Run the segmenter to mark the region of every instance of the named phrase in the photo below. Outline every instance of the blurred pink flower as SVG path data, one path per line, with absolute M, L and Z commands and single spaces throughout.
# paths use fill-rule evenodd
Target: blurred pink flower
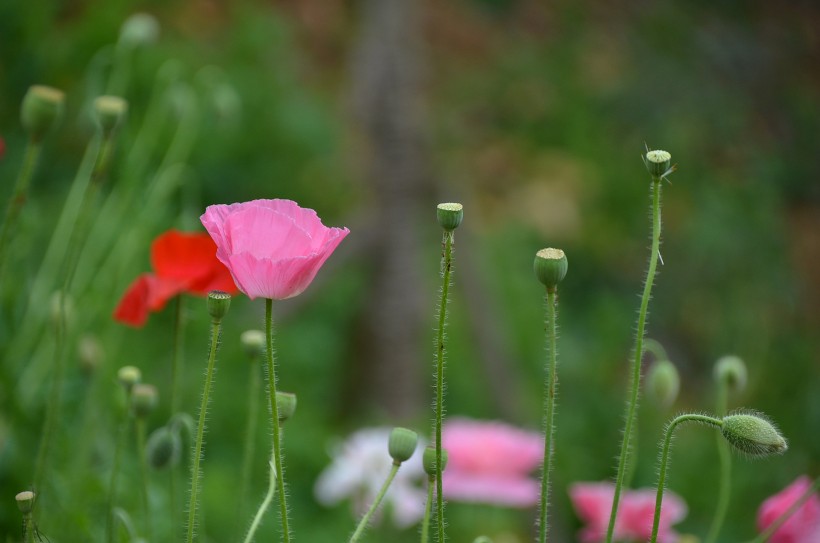
M 770 543 L 820 543 L 820 499 L 815 492 L 810 498 L 799 507 L 796 512 L 775 531 L 769 540 Z M 794 504 L 812 485 L 812 481 L 806 476 L 801 476 L 779 493 L 765 500 L 758 510 L 757 521 L 758 529 L 762 532 L 774 522 Z
M 577 514 L 586 524 L 579 534 L 579 540 L 583 543 L 596 543 L 605 540 L 609 522 L 614 495 L 614 485 L 610 483 L 575 483 L 570 488 L 569 493 Z M 622 490 L 613 537 L 614 541 L 639 540 L 648 540 L 651 536 L 656 495 L 656 489 Z M 658 541 L 662 543 L 675 543 L 680 536 L 671 529 L 672 525 L 682 520 L 687 515 L 687 507 L 684 501 L 675 494 L 667 491 L 664 495 L 659 526 Z
M 324 226 L 315 211 L 301 207 L 293 201 L 277 199 L 273 200 L 258 200 L 242 203 L 209 206 L 201 217 L 201 221 L 217 245 L 216 257 L 228 267 L 239 289 L 250 298 L 286 299 L 298 295 L 307 288 L 325 261 L 349 232 L 347 228 L 329 228 Z
M 442 430 L 442 445 L 448 454 L 448 462 L 442 478 L 443 494 L 448 500 L 486 503 L 525 508 L 537 504 L 540 496 L 540 483 L 529 475 L 541 464 L 543 457 L 544 440 L 540 434 L 522 430 L 500 422 L 489 422 L 455 418 L 447 421 Z
M 354 516 L 362 516 L 374 501 L 391 468 L 393 461 L 388 452 L 388 442 L 391 428 L 384 427 L 359 430 L 350 436 L 332 452 L 333 461 L 320 475 L 314 487 L 314 494 L 321 504 L 330 506 L 350 497 Z M 408 461 L 403 462 L 385 497 L 384 506 L 390 513 L 394 524 L 399 527 L 411 526 L 423 518 L 426 494 L 421 485 L 426 476 L 423 470 L 421 458 L 425 443 L 419 442 L 415 453 Z

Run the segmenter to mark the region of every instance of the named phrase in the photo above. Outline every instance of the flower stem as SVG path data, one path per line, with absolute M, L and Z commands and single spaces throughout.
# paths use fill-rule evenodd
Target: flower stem
M 145 536 L 149 541 L 153 540 L 152 531 L 150 505 L 149 496 L 148 473 L 146 450 L 146 424 L 144 418 L 138 417 L 136 421 L 136 430 L 137 456 L 139 460 L 142 490 Z
M 191 488 L 188 513 L 187 538 L 187 543 L 192 543 L 196 524 L 197 502 L 200 477 L 201 479 L 200 466 L 202 454 L 204 431 L 210 392 L 213 380 L 215 363 L 220 337 L 221 326 L 220 322 L 212 322 L 211 341 L 206 377 L 201 403 L 197 433 L 193 458 L 193 465 L 191 479 Z
M 400 464 L 394 462 L 386 480 L 375 499 L 373 503 L 363 517 L 349 541 L 349 543 L 354 543 L 358 541 L 369 523 L 371 517 L 378 508 L 394 478 L 400 466 Z
M 24 543 L 34 543 L 34 523 L 33 516 L 31 512 L 23 513 L 23 523 Z
M 444 371 L 445 353 L 444 330 L 446 322 L 446 315 L 452 265 L 452 254 L 454 239 L 453 231 L 444 231 L 442 243 L 443 249 L 441 268 L 442 284 L 440 304 L 438 314 L 439 318 L 437 332 L 436 355 L 436 392 L 435 415 L 436 488 L 437 538 L 438 543 L 444 543 L 445 537 L 444 503 L 443 499 L 441 470 L 442 462 L 442 422 L 444 410 L 443 406 L 444 398 Z
M 117 483 L 122 451 L 127 433 L 130 418 L 126 415 L 123 415 L 120 422 L 115 447 L 113 464 L 109 482 L 108 499 L 108 506 L 106 524 L 106 539 L 107 543 L 114 543 L 114 505 L 116 501 Z M 126 399 L 130 404 L 130 398 Z
M 241 518 L 242 512 L 244 511 L 251 481 L 256 431 L 259 407 L 259 398 L 261 382 L 260 377 L 257 357 L 254 356 L 250 366 L 249 386 L 247 393 L 248 397 L 247 414 L 247 423 L 243 451 L 243 458 L 241 472 L 238 514 L 237 517 Z
M 755 538 L 747 543 L 766 543 L 773 534 L 794 514 L 800 509 L 803 504 L 807 502 L 820 487 L 820 477 L 817 477 L 801 496 L 783 513 L 762 532 Z
M 661 223 L 660 200 L 662 186 L 660 177 L 654 177 L 651 184 L 653 197 L 652 210 L 652 242 L 648 270 L 644 286 L 639 313 L 634 354 L 631 368 L 632 378 L 630 388 L 630 397 L 627 407 L 625 427 L 619 457 L 619 463 L 612 506 L 606 539 L 606 543 L 611 543 L 613 535 L 621 491 L 623 484 L 630 451 L 630 440 L 632 435 L 640 389 L 641 361 L 643 353 L 643 343 L 647 311 L 654 279 L 660 247 Z
M 183 298 L 180 294 L 175 297 L 174 310 L 172 355 L 171 372 L 171 390 L 170 395 L 171 417 L 175 416 L 179 410 L 179 406 L 181 402 L 181 396 L 179 390 L 179 383 L 182 372 L 182 349 L 183 327 L 182 323 L 183 313 Z M 172 527 L 176 525 L 177 519 L 176 492 L 177 480 L 177 466 L 172 464 L 169 470 L 169 513 Z
M 663 495 L 664 493 L 666 473 L 671 442 L 674 431 L 679 424 L 690 421 L 708 424 L 718 428 L 723 426 L 722 420 L 710 416 L 695 414 L 684 414 L 677 417 L 667 426 L 663 443 L 661 456 L 656 498 L 656 504 L 654 514 L 653 526 L 650 543 L 656 543 L 659 526 Z
M 22 166 L 15 184 L 0 231 L 0 280 L 5 266 L 6 253 L 11 232 L 16 223 L 21 210 L 26 200 L 29 185 L 34 172 L 41 149 L 41 143 L 29 140 L 24 156 Z
M 256 531 L 261 523 L 261 520 L 274 497 L 276 491 L 277 473 L 273 460 L 269 462 L 270 469 L 269 486 L 266 495 L 255 516 L 244 541 L 244 543 L 252 543 Z
M 433 495 L 433 491 L 435 487 L 435 476 L 431 476 L 428 478 L 427 493 L 427 499 L 425 504 L 425 508 L 421 534 L 421 543 L 428 543 L 429 537 L 429 529 L 432 504 L 434 496 Z
M 730 496 L 732 460 L 728 444 L 721 434 L 716 436 L 720 471 L 720 478 L 717 503 L 715 507 L 713 520 L 704 543 L 712 543 L 716 541 L 725 518 L 729 503 Z M 725 416 L 728 408 L 728 395 L 729 383 L 724 379 L 720 379 L 718 383 L 717 406 L 716 414 L 720 417 Z
M 548 358 L 547 365 L 548 379 L 546 392 L 544 401 L 545 405 L 545 442 L 542 474 L 540 504 L 540 543 L 546 543 L 548 531 L 548 504 L 550 485 L 550 475 L 552 459 L 554 426 L 554 409 L 557 386 L 556 374 L 557 358 L 556 288 L 548 288 L 546 298 L 546 326 Z
M 276 377 L 273 350 L 272 299 L 266 299 L 266 353 L 268 369 L 268 388 L 271 414 L 272 416 L 273 442 L 272 446 L 274 467 L 277 477 L 280 511 L 280 517 L 283 542 L 290 543 L 290 534 L 287 501 L 282 463 L 278 406 L 276 400 Z

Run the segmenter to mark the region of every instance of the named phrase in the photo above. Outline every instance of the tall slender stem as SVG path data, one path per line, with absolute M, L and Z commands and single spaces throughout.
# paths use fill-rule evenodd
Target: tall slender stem
M 23 514 L 23 523 L 24 543 L 34 543 L 34 522 L 32 513 L 30 511 Z
M 663 443 L 660 464 L 653 525 L 650 543 L 656 543 L 659 526 L 662 503 L 665 486 L 665 481 L 668 462 L 668 458 L 673 434 L 677 426 L 682 423 L 692 421 L 708 424 L 718 428 L 723 426 L 722 420 L 710 416 L 695 414 L 685 414 L 677 417 L 667 426 Z
M 714 543 L 717 539 L 728 509 L 730 496 L 732 460 L 729 445 L 721 435 L 716 435 L 719 462 L 720 478 L 717 503 L 715 507 L 713 520 L 704 543 Z M 726 415 L 728 407 L 728 395 L 729 383 L 724 379 L 718 380 L 717 409 L 716 414 L 721 417 Z
M 433 491 L 435 487 L 435 476 L 428 476 L 427 495 L 427 499 L 425 505 L 424 515 L 421 534 L 421 543 L 428 543 L 429 539 L 429 530 L 431 513 L 433 498 L 434 498 Z
M 556 288 L 548 288 L 546 298 L 547 309 L 546 326 L 548 356 L 547 369 L 547 388 L 545 396 L 545 413 L 544 417 L 545 431 L 545 441 L 540 500 L 540 543 L 546 543 L 548 531 L 548 514 L 551 464 L 552 458 L 554 426 L 554 413 L 555 397 L 557 389 L 556 371 L 557 365 L 557 338 L 556 309 Z
M 197 502 L 200 476 L 200 463 L 202 455 L 205 422 L 207 413 L 210 391 L 212 384 L 217 350 L 219 343 L 221 325 L 217 322 L 212 322 L 211 341 L 205 384 L 203 392 L 193 459 L 193 465 L 191 479 L 191 490 L 189 503 L 187 533 L 187 543 L 193 543 L 198 504 Z
M 619 463 L 612 506 L 606 539 L 606 543 L 611 543 L 613 535 L 621 491 L 623 484 L 630 448 L 630 441 L 635 420 L 640 388 L 641 363 L 647 311 L 655 275 L 660 246 L 661 224 L 660 199 L 662 186 L 660 177 L 655 177 L 652 181 L 653 200 L 652 205 L 652 243 L 648 269 L 641 301 L 636 334 L 636 341 L 631 369 L 632 378 L 630 388 L 630 397 L 627 406 L 626 419 L 619 458 Z
M 280 511 L 280 517 L 282 529 L 282 538 L 285 543 L 290 543 L 290 534 L 286 491 L 282 466 L 282 460 L 278 406 L 276 400 L 276 377 L 273 346 L 272 303 L 272 299 L 266 299 L 266 352 L 268 371 L 270 408 L 272 417 L 273 441 L 273 456 L 274 466 L 277 477 Z
M 375 511 L 377 510 L 387 491 L 395 476 L 400 466 L 400 464 L 394 462 L 386 480 L 382 486 L 374 501 L 361 520 L 355 531 L 351 537 L 348 543 L 354 543 L 358 541 L 369 523 L 370 519 Z
M 108 505 L 106 523 L 106 539 L 107 543 L 114 543 L 114 505 L 116 501 L 117 483 L 122 451 L 127 433 L 129 419 L 127 415 L 123 415 L 120 422 L 117 438 L 115 445 L 114 457 L 112 469 L 109 481 L 108 500 Z
M 441 272 L 442 272 L 442 284 L 436 347 L 436 381 L 435 430 L 436 468 L 436 502 L 437 524 L 437 543 L 444 543 L 445 537 L 444 504 L 443 498 L 441 470 L 442 462 L 442 422 L 444 411 L 444 373 L 445 353 L 444 330 L 446 322 L 446 317 L 448 297 L 452 267 L 452 252 L 454 240 L 453 231 L 445 231 L 442 240 L 443 248 Z
M 270 504 L 276 492 L 276 483 L 278 478 L 274 462 L 272 459 L 269 463 L 270 468 L 269 485 L 267 493 L 254 518 L 247 534 L 244 540 L 244 543 L 252 543 L 255 533 L 260 525 L 263 516 Z
M 144 520 L 145 536 L 149 541 L 153 540 L 150 508 L 147 461 L 146 452 L 146 422 L 142 417 L 138 417 L 136 421 L 136 434 L 137 452 L 140 468 L 140 474 L 142 489 L 142 501 Z
M 250 486 L 252 472 L 254 447 L 259 407 L 260 383 L 260 369 L 257 365 L 258 361 L 258 356 L 253 356 L 251 361 L 250 368 L 247 411 L 247 423 L 245 435 L 242 466 L 241 473 L 238 513 L 237 517 L 240 519 L 245 508 Z
M 41 149 L 41 143 L 31 140 L 27 145 L 23 160 L 22 166 L 15 184 L 0 231 L 0 279 L 2 279 L 5 263 L 6 253 L 10 235 L 25 202 L 29 184 L 33 175 Z

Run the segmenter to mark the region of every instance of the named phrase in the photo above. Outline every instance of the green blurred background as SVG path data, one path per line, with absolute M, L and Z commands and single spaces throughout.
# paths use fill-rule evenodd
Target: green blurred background
M 40 527 L 52 542 L 101 539 L 117 390 L 113 375 L 121 365 L 137 364 L 165 395 L 169 375 L 172 311 L 157 313 L 142 331 L 123 328 L 108 317 L 125 286 L 148 267 L 149 241 L 168 228 L 197 229 L 206 204 L 287 197 L 316 210 L 327 225 L 347 225 L 352 232 L 304 296 L 275 305 L 280 388 L 298 393 L 299 411 L 287 431 L 286 453 L 295 533 L 303 542 L 341 541 L 354 527 L 348 508 L 324 509 L 312 497 L 313 480 L 329 460 L 329 442 L 363 426 L 400 423 L 429 433 L 431 350 L 440 238 L 432 213 L 438 201 L 463 201 L 466 219 L 456 235 L 456 269 L 449 328 L 448 413 L 539 428 L 543 358 L 543 298 L 530 267 L 536 249 L 561 246 L 569 257 L 569 272 L 560 295 L 560 389 L 553 505 L 555 541 L 572 541 L 579 526 L 565 491 L 570 482 L 613 478 L 638 298 L 647 258 L 649 180 L 640 159 L 645 144 L 670 151 L 679 169 L 664 188 L 663 260 L 650 309 L 648 335 L 662 342 L 682 374 L 681 397 L 670 411 L 642 405 L 635 486 L 653 486 L 660 427 L 677 411 L 713 411 L 712 365 L 722 354 L 739 354 L 749 366 L 750 386 L 730 404 L 758 409 L 776 421 L 791 443 L 786 456 L 755 462 L 735 458 L 733 499 L 721 541 L 741 541 L 754 535 L 754 514 L 761 501 L 802 474 L 820 473 L 820 152 L 820 40 L 820 6 L 812 2 L 591 2 L 516 0 L 463 0 L 442 3 L 393 0 L 74 2 L 5 0 L 0 6 L 0 134 L 7 146 L 0 164 L 3 202 L 10 194 L 25 145 L 17 108 L 30 84 L 50 84 L 66 91 L 66 116 L 47 144 L 9 257 L 15 284 L 2 285 L 0 420 L 0 537 L 16 542 L 20 520 L 11 496 L 27 487 L 40 435 L 52 348 L 43 298 L 30 305 L 30 291 L 92 130 L 88 104 L 105 89 L 120 27 L 129 15 L 144 10 L 159 19 L 160 38 L 127 57 L 129 115 L 101 201 L 111 205 L 106 222 L 97 221 L 77 272 L 75 339 L 91 332 L 104 347 L 105 362 L 89 377 L 75 364 L 69 368 L 60 435 L 52 455 L 55 489 Z M 252 514 L 237 515 L 236 487 L 249 367 L 237 341 L 241 331 L 262 325 L 262 304 L 239 297 L 226 322 L 209 424 L 203 503 L 207 541 L 235 541 Z M 717 455 L 712 432 L 684 427 L 677 438 L 669 484 L 691 508 L 679 530 L 703 536 L 710 524 L 717 486 Z M 451 539 L 465 542 L 484 532 L 500 543 L 530 540 L 535 513 L 451 503 Z M 203 301 L 185 299 L 186 411 L 196 414 L 209 332 Z M 139 516 L 136 470 L 126 462 L 121 503 Z M 380 525 L 368 537 L 375 541 L 415 541 L 418 532 Z M 156 515 L 161 518 L 167 474 L 152 478 Z M 259 461 L 254 497 L 266 489 L 266 465 Z M 162 425 L 170 416 L 165 401 L 148 426 Z M 266 457 L 268 433 L 259 431 L 257 459 Z M 270 520 L 259 540 L 274 540 L 276 524 Z

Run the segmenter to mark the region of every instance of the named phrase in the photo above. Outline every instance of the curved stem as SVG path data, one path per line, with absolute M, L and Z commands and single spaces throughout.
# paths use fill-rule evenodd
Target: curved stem
M 365 514 L 350 539 L 348 543 L 355 543 L 361 536 L 369 523 L 371 517 L 378 508 L 394 478 L 400 466 L 401 465 L 394 462 L 386 480 L 369 509 Z
M 685 414 L 677 417 L 667 426 L 663 443 L 660 464 L 653 524 L 652 532 L 650 542 L 656 543 L 659 526 L 663 495 L 664 493 L 666 473 L 671 442 L 674 431 L 678 425 L 684 422 L 699 422 L 711 425 L 719 428 L 723 426 L 722 420 L 710 416 L 695 414 Z
M 556 310 L 556 289 L 547 289 L 546 303 L 547 307 L 546 327 L 548 356 L 547 370 L 548 374 L 547 388 L 545 396 L 545 441 L 540 500 L 540 543 L 546 543 L 548 531 L 548 505 L 550 485 L 550 476 L 553 445 L 554 423 L 553 424 L 555 398 L 557 387 L 556 373 L 557 365 L 557 339 Z
M 285 543 L 289 543 L 290 537 L 287 501 L 282 463 L 281 442 L 278 409 L 276 398 L 276 376 L 273 350 L 272 299 L 266 299 L 266 352 L 268 371 L 270 408 L 272 417 L 273 441 L 273 458 L 275 470 L 277 476 L 280 512 L 280 519 L 282 527 L 282 538 Z
M 0 277 L 1 279 L 5 266 L 5 261 L 7 248 L 10 234 L 16 223 L 21 210 L 25 203 L 28 188 L 40 154 L 41 143 L 31 140 L 27 145 L 23 160 L 22 166 L 15 184 L 0 231 Z
M 813 482 L 806 490 L 796 501 L 762 532 L 755 538 L 748 543 L 764 543 L 794 514 L 800 509 L 802 505 L 808 501 L 820 487 L 820 477 L 813 480 Z
M 627 407 L 626 420 L 619 458 L 619 463 L 612 506 L 606 539 L 606 543 L 611 543 L 617 514 L 621 490 L 623 483 L 630 450 L 630 440 L 632 436 L 632 428 L 635 421 L 640 388 L 641 363 L 647 311 L 655 274 L 659 252 L 661 229 L 660 196 L 662 187 L 660 178 L 653 178 L 652 185 L 653 198 L 652 209 L 652 243 L 648 269 L 643 291 L 639 313 L 636 336 L 636 341 L 631 369 L 632 378 L 630 389 L 630 397 Z
M 257 364 L 258 358 L 254 355 L 251 360 L 248 391 L 247 422 L 243 451 L 243 459 L 242 463 L 240 485 L 239 504 L 237 517 L 241 519 L 241 515 L 245 508 L 247 497 L 249 491 L 252 472 L 254 447 L 258 414 L 260 387 L 260 372 Z
M 149 495 L 148 474 L 146 451 L 146 432 L 145 421 L 141 418 L 137 418 L 136 422 L 137 450 L 140 468 L 140 475 L 142 487 L 142 495 L 144 518 L 145 537 L 150 541 L 153 540 L 151 518 Z
M 704 543 L 714 543 L 717 539 L 728 509 L 730 497 L 732 460 L 728 444 L 722 435 L 716 435 L 720 473 L 719 490 L 712 523 Z M 716 414 L 720 417 L 725 416 L 728 408 L 728 383 L 721 379 L 718 383 L 717 406 Z
M 441 470 L 442 460 L 442 423 L 444 410 L 443 406 L 444 398 L 444 371 L 445 353 L 444 330 L 446 322 L 446 315 L 452 265 L 452 251 L 454 240 L 453 231 L 445 231 L 442 239 L 443 249 L 441 269 L 442 279 L 442 285 L 437 334 L 436 353 L 436 380 L 435 427 L 436 477 L 436 497 L 437 531 L 438 543 L 444 543 L 445 537 L 444 505 L 443 498 Z
M 115 446 L 113 466 L 109 482 L 108 501 L 108 506 L 106 524 L 106 541 L 109 543 L 114 543 L 114 529 L 113 525 L 114 515 L 114 506 L 116 499 L 117 482 L 122 450 L 124 446 L 129 420 L 127 416 L 124 416 L 121 421 Z
M 270 471 L 269 486 L 265 497 L 255 516 L 244 541 L 244 543 L 249 543 L 252 541 L 256 531 L 261 523 L 261 520 L 274 497 L 276 490 L 277 472 L 273 460 L 269 461 Z
M 196 516 L 198 505 L 197 501 L 200 476 L 200 463 L 202 455 L 205 421 L 214 372 L 216 353 L 218 348 L 221 325 L 217 322 L 212 322 L 211 342 L 206 377 L 202 398 L 193 461 L 191 481 L 191 490 L 189 503 L 187 533 L 187 543 L 192 543 L 196 524 Z
M 427 499 L 425 504 L 425 508 L 421 534 L 421 543 L 428 543 L 429 537 L 429 529 L 433 497 L 433 490 L 435 487 L 435 477 L 431 475 L 428 479 L 427 492 Z
M 644 352 L 649 352 L 654 356 L 656 360 L 668 360 L 669 358 L 667 353 L 665 349 L 662 344 L 658 341 L 654 339 L 650 338 L 644 338 Z

